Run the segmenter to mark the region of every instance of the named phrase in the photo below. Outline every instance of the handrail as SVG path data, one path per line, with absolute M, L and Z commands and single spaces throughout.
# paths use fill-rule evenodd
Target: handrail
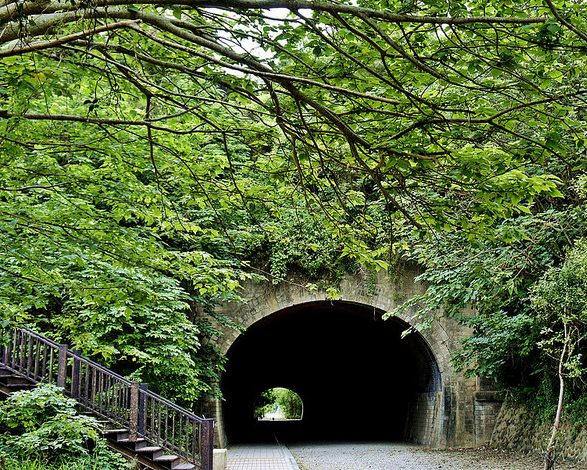
M 5 341 L 0 358 L 3 365 L 9 370 L 38 383 L 55 383 L 84 407 L 116 424 L 129 430 L 129 441 L 136 441 L 138 437 L 144 438 L 163 449 L 204 470 L 212 469 L 213 441 L 213 420 L 200 417 L 149 390 L 147 386 L 127 379 L 83 356 L 77 351 L 68 350 L 67 345 L 59 344 L 25 327 L 19 327 L 4 331 Z

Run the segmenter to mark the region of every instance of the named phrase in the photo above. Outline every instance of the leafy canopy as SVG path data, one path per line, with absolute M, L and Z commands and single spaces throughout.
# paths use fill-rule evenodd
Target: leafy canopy
M 268 251 L 272 273 L 281 278 L 289 262 L 307 264 L 317 276 L 329 266 L 359 264 L 375 271 L 406 252 L 429 266 L 428 280 L 440 288 L 426 294 L 431 306 L 455 307 L 474 302 L 480 309 L 478 332 L 488 328 L 495 312 L 506 315 L 544 269 L 559 261 L 566 226 L 578 232 L 584 218 L 571 191 L 585 169 L 585 8 L 580 1 L 529 0 L 523 3 L 496 1 L 330 2 L 287 0 L 182 1 L 108 0 L 58 2 L 9 0 L 0 13 L 0 253 L 0 302 L 5 315 L 31 322 L 114 364 L 121 371 L 160 386 L 165 384 L 186 402 L 217 391 L 213 385 L 222 367 L 201 339 L 217 334 L 214 304 L 235 298 L 239 282 L 256 272 L 248 262 Z

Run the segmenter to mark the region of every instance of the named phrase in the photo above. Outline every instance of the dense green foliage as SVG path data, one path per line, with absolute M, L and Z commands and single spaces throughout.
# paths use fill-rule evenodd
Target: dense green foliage
M 576 275 L 575 292 L 565 291 L 571 296 L 580 295 L 586 281 L 580 279 L 582 269 L 580 265 L 586 250 L 581 238 L 587 236 L 587 212 L 584 206 L 584 193 L 578 180 L 583 171 L 580 157 L 567 167 L 562 166 L 561 178 L 564 182 L 565 198 L 541 200 L 534 213 L 502 220 L 495 227 L 496 239 L 468 241 L 462 234 L 453 234 L 428 242 L 415 242 L 410 257 L 428 269 L 419 278 L 430 285 L 425 295 L 414 298 L 391 314 L 397 313 L 411 305 L 419 305 L 420 309 L 415 320 L 419 327 L 425 327 L 441 315 L 448 315 L 473 328 L 473 334 L 463 341 L 463 347 L 454 358 L 457 366 L 472 376 L 477 375 L 494 379 L 519 399 L 547 410 L 553 409 L 557 394 L 556 363 L 543 347 L 548 342 L 561 346 L 559 335 L 563 334 L 561 318 L 564 298 L 550 298 L 541 294 L 546 286 L 564 286 L 563 280 L 555 277 L 560 272 Z M 569 399 L 576 399 L 585 393 L 585 385 L 579 373 L 568 391 Z M 575 352 L 575 367 L 582 370 L 587 366 L 584 345 Z M 472 313 L 465 307 L 473 307 Z
M 8 1 L 0 16 L 0 209 L 0 306 L 5 317 L 30 323 L 163 393 L 189 403 L 206 394 L 218 394 L 215 384 L 223 364 L 205 340 L 217 334 L 216 324 L 229 322 L 214 312 L 215 304 L 237 298 L 239 281 L 262 274 L 282 281 L 289 267 L 299 265 L 316 278 L 336 279 L 344 269 L 389 269 L 400 256 L 422 264 L 429 291 L 417 300 L 424 326 L 442 312 L 475 328 L 456 361 L 461 367 L 511 386 L 536 387 L 550 382 L 549 364 L 540 347 L 545 320 L 556 331 L 562 325 L 538 312 L 528 297 L 532 287 L 548 270 L 563 264 L 566 254 L 585 233 L 586 8 L 580 0 L 479 1 L 457 2 L 447 0 L 330 2 L 292 1 L 168 2 L 100 0 L 92 2 Z M 477 315 L 460 318 L 464 306 L 473 306 Z
M 432 243 L 416 243 L 412 257 L 428 268 L 419 278 L 430 284 L 427 292 L 401 306 L 398 311 L 414 304 L 421 307 L 415 320 L 419 327 L 425 327 L 441 315 L 448 315 L 473 328 L 473 333 L 462 342 L 463 347 L 454 358 L 456 366 L 471 375 L 492 378 L 515 398 L 538 410 L 544 419 L 551 418 L 556 407 L 558 388 L 557 370 L 562 347 L 569 338 L 565 338 L 565 322 L 569 322 L 572 347 L 564 359 L 564 374 L 569 380 L 565 395 L 575 422 L 584 410 L 581 400 L 587 391 L 584 380 L 587 363 L 587 346 L 580 340 L 585 336 L 584 298 L 587 281 L 584 276 L 586 247 L 583 237 L 587 236 L 587 214 L 580 191 L 573 192 L 571 182 L 567 181 L 566 200 L 551 201 L 543 212 L 501 221 L 496 229 L 512 238 L 500 237 L 490 241 L 467 242 L 459 235 L 445 237 Z M 465 307 L 473 307 L 472 313 Z
M 122 456 L 109 450 L 100 433 L 98 422 L 94 418 L 78 414 L 75 407 L 76 401 L 63 396 L 62 390 L 52 385 L 40 385 L 35 390 L 15 392 L 0 407 L 0 456 L 2 468 L 22 468 L 28 465 L 32 468 L 61 468 L 64 464 L 71 468 L 98 468 L 106 470 L 128 468 L 128 464 Z

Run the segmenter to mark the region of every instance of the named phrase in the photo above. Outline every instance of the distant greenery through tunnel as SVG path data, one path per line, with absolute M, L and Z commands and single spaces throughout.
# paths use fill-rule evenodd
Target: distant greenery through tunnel
M 302 419 L 303 411 L 303 405 L 301 397 L 293 391 L 286 388 L 277 387 L 263 391 L 259 397 L 255 404 L 255 417 L 259 420 L 298 420 Z

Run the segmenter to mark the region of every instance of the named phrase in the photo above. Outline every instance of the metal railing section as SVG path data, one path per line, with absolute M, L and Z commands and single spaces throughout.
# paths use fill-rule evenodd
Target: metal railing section
M 67 345 L 59 344 L 25 327 L 20 327 L 5 331 L 1 357 L 2 363 L 7 369 L 37 383 L 53 383 L 62 388 L 85 408 L 128 430 L 130 442 L 142 437 L 165 450 L 205 470 L 212 469 L 213 443 L 213 420 L 199 417 L 149 390 L 146 384 L 131 381 L 82 356 L 79 352 L 68 349 Z

